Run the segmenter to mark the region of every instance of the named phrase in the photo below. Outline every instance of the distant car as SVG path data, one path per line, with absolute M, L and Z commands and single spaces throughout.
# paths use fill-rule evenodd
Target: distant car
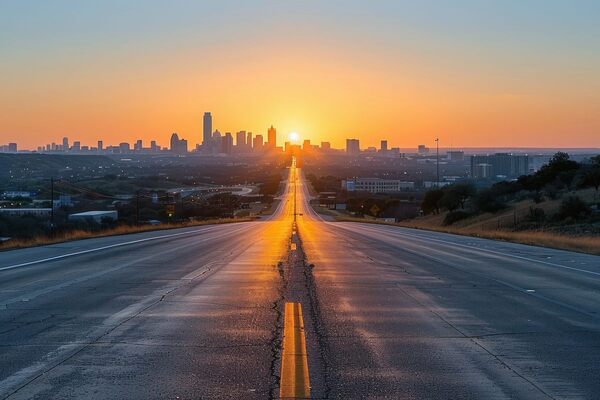
M 157 220 L 153 220 L 155 219 L 146 221 L 146 224 L 150 225 L 154 225 L 154 226 L 162 224 L 161 223 L 161 221 Z

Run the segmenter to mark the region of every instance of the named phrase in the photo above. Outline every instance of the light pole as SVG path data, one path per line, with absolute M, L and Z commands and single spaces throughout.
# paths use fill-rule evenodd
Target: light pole
M 435 139 L 436 145 L 436 162 L 437 180 L 437 186 L 439 189 L 440 184 L 439 165 L 439 138 L 437 138 Z

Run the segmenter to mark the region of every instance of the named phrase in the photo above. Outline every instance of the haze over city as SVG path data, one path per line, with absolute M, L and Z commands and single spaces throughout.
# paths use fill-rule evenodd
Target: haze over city
M 600 391 L 600 58 L 600 1 L 583 0 L 268 1 L 264 0 L 0 0 L 0 400 L 129 399 L 289 400 L 294 399 L 504 400 L 595 399 Z
M 600 92 L 599 3 L 594 1 L 463 2 L 460 6 L 448 1 L 414 2 L 377 2 L 337 1 L 324 3 L 282 2 L 243 2 L 145 1 L 144 6 L 122 1 L 62 2 L 11 1 L 0 4 L 0 52 L 3 56 L 0 99 L 0 142 L 19 142 L 21 149 L 32 149 L 65 136 L 76 137 L 89 146 L 101 138 L 108 143 L 156 139 L 165 146 L 174 131 L 189 139 L 192 148 L 201 129 L 202 112 L 209 109 L 219 118 L 214 122 L 222 132 L 244 130 L 265 135 L 270 124 L 277 126 L 280 143 L 293 131 L 314 142 L 329 141 L 340 149 L 347 137 L 358 137 L 365 146 L 374 146 L 383 136 L 398 147 L 413 147 L 439 136 L 456 147 L 600 147 Z

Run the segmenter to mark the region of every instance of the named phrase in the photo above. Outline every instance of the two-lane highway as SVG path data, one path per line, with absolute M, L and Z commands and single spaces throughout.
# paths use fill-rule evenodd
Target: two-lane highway
M 522 245 L 379 225 L 325 222 L 309 207 L 309 196 L 301 172 L 293 166 L 278 209 L 270 220 L 108 237 L 0 253 L 0 398 L 20 399 L 107 398 L 149 399 L 170 398 L 195 399 L 199 398 L 260 399 L 311 394 L 312 398 L 469 399 L 594 399 L 600 392 L 600 257 Z

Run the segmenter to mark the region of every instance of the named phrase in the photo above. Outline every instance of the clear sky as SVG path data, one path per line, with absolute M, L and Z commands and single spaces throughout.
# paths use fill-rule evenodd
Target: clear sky
M 272 123 L 278 130 L 280 141 L 292 130 L 315 142 L 327 139 L 340 148 L 346 137 L 358 137 L 363 147 L 387 138 L 391 146 L 411 147 L 421 143 L 432 145 L 437 135 L 442 145 L 471 146 L 599 147 L 600 139 L 600 1 L 507 0 L 489 1 L 230 1 L 0 0 L 0 143 L 15 141 L 28 148 L 60 139 L 65 135 L 91 145 L 99 138 L 108 143 L 156 138 L 163 146 L 174 131 L 194 144 L 201 141 L 202 114 L 211 110 L 215 125 L 221 132 L 243 130 L 264 134 Z

